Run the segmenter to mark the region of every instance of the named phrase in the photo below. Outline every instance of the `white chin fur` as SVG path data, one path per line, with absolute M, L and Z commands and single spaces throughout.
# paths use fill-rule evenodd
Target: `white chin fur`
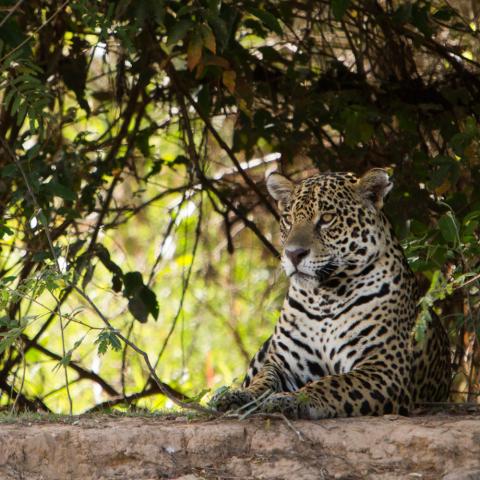
M 282 267 L 286 275 L 290 280 L 294 280 L 297 282 L 316 282 L 319 280 L 314 276 L 296 269 L 288 258 L 282 257 Z
M 301 273 L 295 273 L 290 277 L 290 281 L 295 283 L 296 285 L 305 287 L 310 286 L 318 287 L 319 283 L 318 279 L 309 275 Z
M 282 267 L 287 277 L 290 277 L 295 271 L 296 270 L 292 263 L 287 259 L 286 258 L 282 258 Z

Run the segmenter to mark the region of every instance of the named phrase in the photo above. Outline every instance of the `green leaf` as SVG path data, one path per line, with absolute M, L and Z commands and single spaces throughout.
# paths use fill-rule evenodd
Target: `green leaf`
M 214 15 L 218 15 L 220 11 L 220 9 L 222 2 L 221 0 L 207 0 L 208 8 L 209 13 Z
M 432 318 L 431 319 L 431 314 L 428 308 L 422 308 L 422 309 L 416 320 L 416 323 L 414 329 L 414 334 L 416 342 L 421 342 L 424 340 L 427 328 L 427 325 L 431 322 Z
M 208 12 L 207 15 L 207 20 L 210 25 L 215 33 L 215 35 L 218 41 L 220 51 L 224 49 L 227 45 L 229 37 L 229 33 L 225 21 L 221 18 Z
M 216 40 L 212 30 L 207 24 L 203 24 L 199 26 L 200 35 L 202 36 L 203 44 L 207 50 L 209 50 L 211 53 L 216 54 Z
M 103 330 L 98 336 L 94 343 L 98 345 L 98 354 L 101 355 L 106 353 L 109 347 L 116 351 L 121 350 L 121 342 L 117 335 L 115 331 L 110 329 L 108 330 Z
M 21 335 L 25 327 L 16 327 L 6 331 L 0 332 L 0 337 L 4 337 L 0 342 L 0 355 L 13 344 Z
M 150 11 L 153 18 L 157 24 L 158 25 L 162 25 L 164 21 L 165 13 L 165 8 L 164 1 L 162 0 L 149 0 L 148 5 L 148 7 Z
M 17 166 L 13 163 L 11 163 L 2 168 L 0 173 L 2 177 L 8 177 L 13 178 L 17 176 Z
M 4 236 L 9 236 L 14 234 L 14 231 L 12 230 L 6 225 L 4 223 L 0 222 L 0 239 L 3 239 Z
M 457 15 L 457 13 L 454 9 L 449 6 L 442 6 L 433 14 L 433 18 L 434 18 L 441 21 L 450 21 L 453 16 Z
M 207 394 L 210 392 L 210 389 L 202 389 L 200 392 L 191 397 L 190 396 L 190 401 L 193 402 L 199 403 L 205 396 Z
M 123 280 L 123 272 L 121 268 L 114 262 L 111 259 L 109 251 L 101 244 L 97 244 L 95 247 L 95 252 L 97 256 L 102 263 L 112 274 L 112 289 L 116 292 L 120 292 L 122 288 Z
M 8 329 L 12 329 L 19 326 L 17 321 L 16 320 L 12 320 L 11 318 L 7 316 L 2 316 L 4 317 L 0 317 L 0 327 L 5 327 Z
M 42 188 L 53 195 L 61 198 L 68 201 L 76 201 L 76 196 L 74 192 L 64 185 L 60 183 L 54 181 L 50 181 L 49 183 L 43 185 Z
M 194 23 L 189 19 L 182 19 L 173 25 L 173 27 L 169 30 L 168 35 L 167 45 L 172 46 L 174 45 L 184 38 L 189 30 L 193 27 Z
M 53 292 L 59 288 L 60 288 L 59 284 L 57 283 L 59 279 L 57 275 L 52 275 L 46 274 L 43 278 L 45 285 L 48 290 L 48 291 Z
M 149 141 L 151 133 L 151 131 L 148 127 L 138 132 L 136 139 L 136 145 L 143 155 L 143 156 L 148 158 L 150 155 L 150 148 Z
M 149 313 L 145 304 L 139 297 L 135 296 L 128 300 L 128 308 L 130 312 L 134 317 L 137 320 L 141 323 L 146 323 L 148 318 L 148 313 Z
M 210 89 L 208 84 L 205 84 L 201 89 L 198 95 L 198 105 L 200 110 L 205 116 L 209 116 L 210 112 L 211 104 L 211 100 Z
M 335 19 L 337 20 L 341 20 L 346 12 L 351 2 L 351 0 L 331 0 L 331 8 Z
M 21 126 L 26 117 L 28 108 L 28 104 L 26 102 L 22 102 L 18 110 L 17 117 L 17 123 L 16 121 L 17 126 Z
M 400 5 L 394 13 L 392 17 L 392 19 L 395 23 L 399 24 L 403 24 L 407 22 L 411 19 L 412 7 L 412 5 L 408 3 L 409 4 Z
M 32 255 L 32 261 L 35 262 L 41 262 L 46 259 L 51 258 L 51 254 L 50 251 L 39 251 L 41 252 L 36 252 L 36 253 Z
M 11 111 L 12 115 L 15 115 L 17 112 L 19 108 L 21 100 L 21 97 L 19 96 L 15 96 L 11 106 Z
M 10 88 L 5 95 L 3 102 L 4 103 L 4 107 L 7 108 L 10 104 L 12 99 L 17 92 L 16 89 L 12 88 Z M 14 82 L 10 82 L 11 85 Z
M 0 39 L 7 45 L 12 47 L 16 47 L 22 43 L 25 40 L 27 32 L 23 30 L 16 19 L 15 20 L 16 15 L 8 20 L 0 29 Z M 28 43 L 24 46 L 23 46 L 20 53 L 25 56 L 29 56 L 31 46 Z M 4 17 L 6 13 L 2 13 L 2 17 Z M 1 5 L 6 5 L 3 1 Z
M 366 143 L 371 139 L 375 132 L 374 128 L 370 120 L 373 116 L 374 113 L 360 106 L 352 106 L 345 109 L 340 116 L 345 135 L 345 143 L 350 146 L 354 147 L 358 142 Z
M 88 70 L 89 62 L 85 54 L 89 46 L 88 42 L 76 36 L 72 40 L 72 46 L 68 56 L 62 56 L 59 65 L 59 71 L 66 86 L 74 92 L 80 107 L 86 111 L 89 116 L 91 112 L 89 105 L 85 97 L 85 92 Z
M 1 354 L 11 346 L 15 342 L 16 338 L 14 337 L 7 337 L 0 340 L 0 354 Z
M 141 272 L 129 272 L 124 275 L 124 296 L 128 298 L 128 306 L 129 310 L 136 319 L 142 323 L 146 322 L 150 313 L 155 320 L 158 318 L 159 310 L 158 302 L 155 293 L 143 283 Z
M 247 11 L 257 18 L 268 28 L 276 33 L 280 36 L 283 35 L 282 29 L 276 17 L 270 13 L 264 10 L 253 7 L 247 7 Z
M 162 167 L 165 163 L 163 159 L 159 159 L 154 161 L 152 166 L 150 170 L 145 177 L 144 180 L 148 180 L 151 177 L 157 174 L 161 171 Z
M 143 286 L 143 279 L 141 273 L 137 271 L 129 272 L 124 275 L 124 295 L 128 297 L 135 295 L 138 290 Z
M 82 288 L 84 291 L 92 279 L 93 278 L 93 274 L 96 266 L 94 263 L 88 262 L 83 279 L 82 280 Z M 82 265 L 82 268 L 85 264 L 85 256 L 81 255 L 79 259 L 78 264 L 78 265 Z M 81 269 L 79 266 L 78 270 L 80 271 Z M 77 277 L 78 279 L 78 274 Z
M 54 366 L 52 370 L 55 371 L 59 370 L 62 367 L 66 367 L 70 364 L 71 360 L 72 352 L 70 351 L 66 353 L 64 357 L 62 357 L 60 361 Z
M 187 66 L 190 71 L 194 70 L 201 60 L 203 52 L 203 39 L 201 35 L 199 30 L 195 30 L 188 43 L 187 54 Z
M 418 30 L 426 36 L 429 37 L 431 36 L 433 32 L 432 27 L 430 23 L 429 16 L 429 6 L 424 6 L 420 8 L 418 4 L 414 4 L 412 8 L 410 23 L 415 26 Z
M 177 18 L 180 17 L 193 13 L 195 9 L 195 7 L 191 5 L 184 5 L 178 10 L 176 14 Z
M 441 233 L 444 239 L 448 242 L 452 243 L 456 243 L 458 236 L 457 230 L 457 226 L 455 221 L 450 211 L 448 213 L 442 216 L 438 221 L 438 226 Z
M 39 211 L 37 215 L 37 217 L 44 228 L 48 228 L 48 221 L 43 211 Z

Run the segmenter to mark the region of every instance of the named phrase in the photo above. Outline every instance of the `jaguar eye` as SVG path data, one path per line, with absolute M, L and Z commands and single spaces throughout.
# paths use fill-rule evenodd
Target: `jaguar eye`
M 335 216 L 333 213 L 323 213 L 320 217 L 318 224 L 320 227 L 324 227 L 328 225 L 334 220 Z

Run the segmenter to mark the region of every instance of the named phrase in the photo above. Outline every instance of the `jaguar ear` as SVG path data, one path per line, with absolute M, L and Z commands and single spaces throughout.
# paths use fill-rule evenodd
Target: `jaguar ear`
M 373 204 L 377 209 L 381 209 L 383 207 L 384 199 L 393 187 L 393 185 L 388 174 L 385 170 L 378 168 L 374 168 L 362 176 L 357 183 L 357 189 L 363 199 L 368 202 Z
M 283 209 L 287 203 L 294 188 L 294 184 L 289 180 L 285 177 L 275 172 L 274 172 L 267 176 L 267 182 L 266 180 L 267 189 L 270 194 L 279 204 L 279 208 Z

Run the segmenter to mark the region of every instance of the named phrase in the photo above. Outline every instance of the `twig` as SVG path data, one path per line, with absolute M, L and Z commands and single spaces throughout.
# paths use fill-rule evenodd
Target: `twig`
M 15 12 L 21 5 L 24 1 L 25 0 L 18 0 L 18 2 L 12 7 L 8 13 L 2 20 L 0 23 L 0 29 L 7 21 Z
M 23 389 L 25 380 L 26 368 L 25 352 L 21 349 L 22 365 L 23 366 L 22 375 L 20 387 L 12 407 L 12 412 L 15 412 L 16 410 L 17 403 L 20 395 Z
M 122 404 L 126 404 L 130 405 L 135 401 L 144 398 L 161 393 L 156 384 L 153 384 L 150 388 L 128 395 L 122 395 L 116 398 L 114 398 L 98 404 L 86 411 L 85 413 L 90 413 L 114 407 L 114 406 Z M 180 400 L 187 398 L 183 396 L 178 398 L 182 399 Z
M 65 384 L 69 406 L 69 413 L 71 417 L 73 414 L 73 403 L 70 391 L 67 364 L 64 364 L 63 367 L 65 380 Z M 66 358 L 66 352 L 64 328 L 63 317 L 59 308 L 58 314 L 60 327 L 61 338 L 62 352 L 62 358 Z M 58 300 L 54 294 L 50 292 L 51 296 L 54 298 L 56 303 L 58 303 Z
M 295 428 L 290 420 L 282 413 L 274 413 L 258 412 L 259 409 L 266 403 L 273 392 L 272 390 L 266 390 L 262 394 L 246 404 L 231 412 L 227 412 L 222 417 L 229 418 L 235 418 L 241 421 L 247 418 L 256 417 L 280 419 L 284 421 L 287 425 L 297 436 L 300 441 L 305 441 L 305 437 L 299 430 Z M 242 413 L 246 408 L 246 411 Z
M 235 410 L 226 413 L 226 416 L 231 415 L 237 415 L 244 410 L 247 409 L 252 406 L 256 406 L 262 403 L 266 399 L 273 393 L 270 389 L 268 389 L 260 395 L 256 397 L 251 401 L 241 406 Z M 247 417 L 242 417 L 245 418 Z
M 157 268 L 163 256 L 163 252 L 167 239 L 170 235 L 175 225 L 176 219 L 176 215 L 170 215 L 170 219 L 168 224 L 163 235 L 163 239 L 159 249 L 159 252 L 154 262 L 152 267 L 147 281 L 147 285 L 151 286 L 156 273 Z M 176 206 L 177 212 L 184 203 L 187 196 L 187 191 L 184 191 L 181 199 Z
M 124 348 L 122 349 L 121 370 L 121 380 L 122 396 L 126 399 L 126 372 L 127 350 L 127 346 L 128 345 L 124 344 Z M 133 330 L 135 322 L 134 318 L 130 319 L 130 324 L 127 331 L 126 337 L 130 340 Z
M 480 279 L 480 274 L 478 274 L 470 279 L 464 283 L 454 288 L 454 290 L 458 290 L 463 288 L 468 285 L 475 282 Z
M 40 397 L 42 401 L 60 392 L 64 389 L 65 389 L 65 385 L 61 385 L 61 386 L 50 391 Z M 69 384 L 70 385 L 76 384 L 82 380 L 82 376 L 79 376 L 75 379 L 70 381 Z
M 255 399 L 255 402 L 251 402 L 239 408 L 239 410 L 245 409 L 249 404 L 254 403 L 249 409 L 239 416 L 239 420 L 243 420 L 249 417 L 253 414 L 258 412 L 261 407 L 266 403 L 273 392 L 271 390 L 267 390 L 265 393 Z

